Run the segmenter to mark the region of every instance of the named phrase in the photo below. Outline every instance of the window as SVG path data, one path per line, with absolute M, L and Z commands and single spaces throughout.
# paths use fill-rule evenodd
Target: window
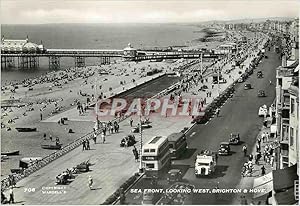
M 154 164 L 146 164 L 146 168 L 154 168 Z
M 150 149 L 150 152 L 155 152 L 155 149 Z
M 149 149 L 144 149 L 144 152 L 149 152 Z
M 290 108 L 291 114 L 293 114 L 295 110 L 295 99 L 291 98 L 291 103 Z
M 290 127 L 290 146 L 293 146 L 294 144 L 294 128 Z

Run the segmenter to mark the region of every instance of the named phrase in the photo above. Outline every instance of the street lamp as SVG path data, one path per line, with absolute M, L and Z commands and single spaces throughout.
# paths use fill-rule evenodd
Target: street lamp
M 142 161 L 142 149 L 143 145 L 142 134 L 142 118 L 140 114 L 140 157 L 139 161 L 140 159 L 139 166 L 139 173 L 142 173 L 143 172 Z

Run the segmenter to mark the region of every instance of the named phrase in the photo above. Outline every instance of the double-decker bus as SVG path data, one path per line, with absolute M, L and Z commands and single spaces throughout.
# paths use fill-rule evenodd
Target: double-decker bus
M 145 172 L 146 176 L 157 176 L 164 171 L 169 168 L 171 161 L 170 155 L 168 138 L 166 137 L 160 136 L 156 136 L 151 139 L 143 146 L 142 155 L 142 165 L 144 169 L 145 167 Z
M 185 151 L 186 153 L 187 147 L 187 143 L 185 134 L 181 132 L 177 133 L 174 133 L 168 136 L 169 146 L 171 157 L 171 159 L 178 159 Z

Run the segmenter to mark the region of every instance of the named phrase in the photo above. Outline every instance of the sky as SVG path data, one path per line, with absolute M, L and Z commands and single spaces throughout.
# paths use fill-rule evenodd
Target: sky
M 58 23 L 170 23 L 197 22 L 215 20 L 230 20 L 254 18 L 275 17 L 295 17 L 299 16 L 300 1 L 296 0 L 118 0 L 31 0 L 0 0 L 0 24 L 35 24 Z

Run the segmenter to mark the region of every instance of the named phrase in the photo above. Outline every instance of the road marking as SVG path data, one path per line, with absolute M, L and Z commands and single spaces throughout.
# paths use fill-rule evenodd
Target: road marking
M 193 132 L 190 136 L 191 137 L 195 135 L 196 133 L 197 132 Z

